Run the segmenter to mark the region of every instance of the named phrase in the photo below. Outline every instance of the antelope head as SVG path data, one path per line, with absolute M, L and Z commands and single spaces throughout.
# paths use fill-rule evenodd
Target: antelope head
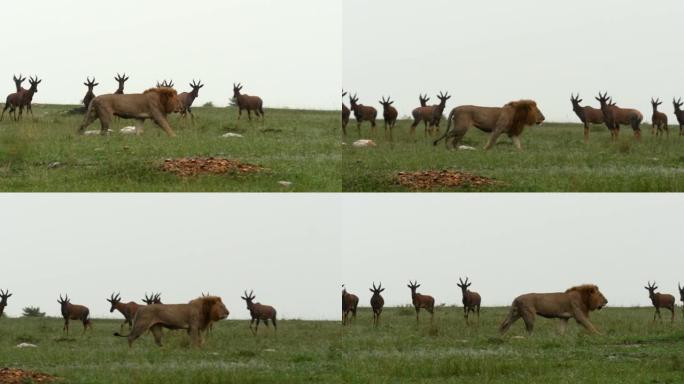
M 603 94 L 602 95 L 600 91 L 599 94 L 599 96 L 594 98 L 600 102 L 601 106 L 601 108 L 603 108 L 607 106 L 610 106 L 612 101 L 612 98 L 608 97 L 607 92 L 606 92 Z
M 86 87 L 87 86 L 89 91 L 92 92 L 94 87 L 100 84 L 98 83 L 96 83 L 94 77 L 91 81 L 88 76 L 87 79 L 87 81 L 83 83 Z
M 195 82 L 194 78 L 190 84 L 189 82 L 190 87 L 192 88 L 192 92 L 191 93 L 193 97 L 197 97 L 198 95 L 199 89 L 203 87 L 205 85 L 201 83 L 201 80 L 196 82 Z
M 684 301 L 684 288 L 681 287 L 681 284 L 678 283 L 678 288 L 680 295 L 680 299 L 683 303 Z
M 471 286 L 472 283 L 468 281 L 468 277 L 467 276 L 465 281 L 463 281 L 459 276 L 459 283 L 456 285 L 461 288 L 463 293 L 465 293 L 467 290 L 469 286 Z
M 39 80 L 37 76 L 33 77 L 29 77 L 30 89 L 28 90 L 34 92 L 32 93 L 37 93 L 38 91 L 37 87 L 42 81 L 43 80 Z
M 659 97 L 657 100 L 654 100 L 652 97 L 651 99 L 651 103 L 654 111 L 657 111 L 657 107 L 662 104 L 662 102 Z
M 647 286 L 645 287 L 644 288 L 649 291 L 649 297 L 651 298 L 655 295 L 655 291 L 658 287 L 656 286 L 656 282 L 654 281 L 652 285 L 650 282 L 647 282 Z
M 4 290 L 0 290 L 0 307 L 3 307 L 7 305 L 7 299 L 13 295 L 7 290 L 3 291 Z
M 417 281 L 413 282 L 409 281 L 409 284 L 406 286 L 409 287 L 411 290 L 412 296 L 415 296 L 416 294 L 416 289 L 421 286 L 420 285 Z
M 108 300 L 107 298 L 107 301 L 111 303 L 110 313 L 114 311 L 116 309 L 116 305 L 120 303 L 121 301 L 119 292 L 115 295 L 113 292 Z
M 386 98 L 382 97 L 381 101 L 378 102 L 383 106 L 384 109 L 389 109 L 390 107 L 394 102 L 395 101 L 391 101 L 391 99 L 389 96 L 386 100 L 384 99 Z
M 673 97 L 673 105 L 675 109 L 675 112 L 677 112 L 681 111 L 681 106 L 684 105 L 684 104 L 681 100 L 681 98 L 680 98 L 677 100 L 676 101 Z
M 359 100 L 356 94 L 355 93 L 353 97 L 352 95 L 349 96 L 350 104 L 352 107 L 352 109 L 356 107 L 358 100 Z
M 419 100 L 422 107 L 428 106 L 427 105 L 427 104 L 430 99 L 426 93 L 424 96 L 419 94 Z
M 437 96 L 440 101 L 439 106 L 442 108 L 444 108 L 446 104 L 446 101 L 452 97 L 449 94 L 448 96 L 448 92 L 443 94 L 440 90 L 440 92 L 438 96 Z
M 64 306 L 70 303 L 70 298 L 69 300 L 68 295 L 65 294 L 65 296 L 63 299 L 61 294 L 60 293 L 60 299 L 59 297 L 58 303 L 63 306 Z
M 253 294 L 253 289 L 248 295 L 246 289 L 244 292 L 244 296 L 241 296 L 242 299 L 246 301 L 247 307 L 247 309 L 251 309 L 253 305 L 253 301 L 255 298 L 255 296 Z
M 369 289 L 372 293 L 373 291 L 374 296 L 377 295 L 381 295 L 379 294 L 385 290 L 385 289 L 381 287 L 381 283 L 376 287 L 374 283 L 374 281 L 371 289 L 370 287 Z
M 584 100 L 580 99 L 579 92 L 575 97 L 571 92 L 571 102 L 573 106 L 573 109 L 577 109 L 581 108 L 580 105 L 580 103 Z
M 23 82 L 24 81 L 26 80 L 26 77 L 22 77 L 21 73 L 17 78 L 16 75 L 13 75 L 13 79 L 15 83 L 17 90 L 19 90 L 20 89 Z
M 240 82 L 239 84 L 238 82 L 237 86 L 234 82 L 233 85 L 234 98 L 238 98 L 236 97 L 240 96 L 240 91 L 241 91 L 243 87 Z

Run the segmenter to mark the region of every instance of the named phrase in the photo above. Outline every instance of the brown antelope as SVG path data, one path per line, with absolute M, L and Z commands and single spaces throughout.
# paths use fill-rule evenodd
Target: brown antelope
M 612 139 L 617 140 L 619 133 L 620 125 L 626 124 L 631 126 L 634 132 L 635 137 L 638 141 L 641 137 L 640 125 L 643 119 L 643 115 L 638 110 L 621 108 L 612 103 L 611 104 L 612 98 L 608 97 L 607 92 L 602 95 L 599 91 L 599 96 L 595 98 L 601 103 L 601 109 L 604 116 L 605 124 L 611 131 L 611 135 Z
M 100 84 L 95 82 L 95 78 L 94 77 L 92 81 L 87 76 L 87 81 L 83 83 L 88 89 L 88 90 L 84 97 L 82 101 L 83 101 L 85 108 L 87 109 L 89 105 L 92 100 L 96 96 L 93 91 L 94 87 Z
M 481 298 L 477 292 L 473 292 L 467 289 L 472 283 L 468 281 L 467 276 L 465 282 L 459 277 L 459 283 L 456 285 L 461 288 L 462 294 L 462 301 L 464 308 L 464 315 L 467 325 L 469 325 L 469 312 L 473 312 L 477 314 L 478 322 L 479 325 Z
M 257 117 L 261 116 L 263 122 L 264 117 L 263 104 L 261 97 L 256 96 L 252 96 L 245 94 L 240 93 L 243 87 L 240 82 L 236 85 L 233 83 L 234 98 L 239 110 L 238 120 L 240 120 L 243 109 L 247 110 L 249 120 L 251 120 L 251 112 L 254 111 Z
M 252 290 L 248 295 L 246 290 L 241 298 L 246 301 L 247 308 L 250 312 L 251 320 L 249 327 L 252 332 L 256 336 L 258 330 L 258 326 L 261 320 L 268 328 L 268 321 L 271 320 L 275 330 L 277 330 L 276 321 L 276 310 L 271 306 L 270 306 L 252 302 L 255 298 Z M 256 319 L 256 325 L 253 330 L 252 325 Z
M 179 100 L 181 105 L 180 113 L 182 118 L 185 118 L 188 113 L 191 116 L 191 120 L 194 124 L 194 116 L 191 110 L 191 107 L 195 99 L 198 97 L 199 89 L 205 85 L 201 83 L 201 80 L 196 83 L 194 79 L 189 84 L 192 89 L 190 92 L 183 92 L 178 95 Z
M 410 288 L 411 292 L 412 302 L 416 312 L 416 321 L 419 322 L 419 312 L 421 308 L 427 310 L 430 314 L 432 323 L 434 316 L 434 297 L 427 295 L 423 295 L 415 291 L 421 285 L 416 282 L 418 281 L 413 282 L 409 281 L 408 287 Z
M 423 107 L 427 106 L 427 103 L 430 99 L 426 93 L 423 97 L 423 95 L 419 94 L 419 96 L 420 106 Z
M 679 135 L 680 136 L 684 135 L 684 112 L 681 108 L 682 105 L 684 105 L 680 98 L 677 100 L 673 99 L 674 112 L 678 122 L 680 130 Z
M 10 114 L 14 114 L 15 121 L 18 121 L 22 117 L 24 106 L 33 117 L 32 106 L 32 101 L 34 94 L 38 92 L 37 86 L 43 80 L 39 80 L 37 76 L 34 78 L 29 77 L 30 88 L 27 90 L 21 89 L 18 92 L 8 95 L 2 114 L 0 114 L 0 122 L 3 119 L 4 113 L 7 109 L 10 109 Z M 19 114 L 17 118 L 16 111 L 17 106 L 19 109 Z
M 584 125 L 584 140 L 585 144 L 588 143 L 589 137 L 589 124 L 603 124 L 605 121 L 602 110 L 587 106 L 582 107 L 580 104 L 583 100 L 579 98 L 579 93 L 576 97 L 571 93 L 571 102 L 575 113 Z
M 662 102 L 659 97 L 656 101 L 651 97 L 651 102 L 653 110 L 652 119 L 652 135 L 661 136 L 664 130 L 669 137 L 668 119 L 666 114 L 658 111 L 657 107 L 662 104 Z
M 357 127 L 359 136 L 361 136 L 361 124 L 365 121 L 371 122 L 370 123 L 373 131 L 375 132 L 376 128 L 376 123 L 377 111 L 374 107 L 362 105 L 357 103 L 359 99 L 356 94 L 353 96 L 349 95 L 350 104 L 350 108 L 354 115 L 357 122 Z
M 20 92 L 21 90 L 25 90 L 22 86 L 23 81 L 27 80 L 26 79 L 26 77 L 22 77 L 21 73 L 17 79 L 16 75 L 13 75 L 13 80 L 15 84 L 16 92 Z
M 440 100 L 439 104 L 429 106 L 425 105 L 422 106 L 413 110 L 412 114 L 414 121 L 411 126 L 410 131 L 411 135 L 414 135 L 416 126 L 422 121 L 425 127 L 425 136 L 428 136 L 428 130 L 432 131 L 434 127 L 438 126 L 445 108 L 446 102 L 451 96 L 444 94 L 440 91 L 438 97 Z M 429 100 L 426 96 L 424 100 L 421 96 L 421 105 L 425 103 Z
M 368 289 L 373 293 L 370 302 L 373 312 L 373 322 L 374 326 L 378 327 L 381 313 L 383 309 L 384 303 L 384 298 L 379 294 L 385 290 L 385 289 L 381 287 L 381 283 L 376 287 L 373 281 L 373 287 Z
M 433 106 L 432 120 L 431 123 L 432 127 L 439 133 L 439 125 L 443 116 L 444 111 L 446 106 L 446 101 L 452 97 L 446 93 L 442 94 L 441 90 L 438 96 L 440 103 Z
M 128 78 L 124 72 L 123 76 L 122 76 L 117 73 L 116 77 L 114 78 L 118 83 L 118 87 L 114 94 L 124 94 L 124 86 L 125 82 L 129 79 L 129 76 Z
M 382 100 L 378 102 L 383 106 L 383 112 L 384 124 L 385 136 L 387 136 L 387 130 L 389 126 L 389 132 L 390 140 L 392 137 L 392 131 L 395 125 L 398 115 L 397 109 L 392 106 L 393 102 L 389 96 L 386 101 L 384 97 L 382 97 Z
M 110 313 L 112 313 L 115 309 L 119 311 L 125 318 L 124 322 L 120 325 L 120 330 L 122 330 L 124 325 L 127 324 L 129 325 L 129 330 L 132 326 L 132 321 L 140 305 L 132 301 L 127 303 L 121 303 L 120 293 L 115 294 L 113 292 L 110 297 L 107 301 L 111 303 Z
M 0 318 L 2 317 L 4 310 L 4 309 L 7 305 L 7 299 L 13 295 L 7 290 L 3 291 L 4 290 L 0 290 Z
M 61 311 L 64 321 L 63 331 L 69 332 L 69 320 L 79 320 L 82 322 L 84 329 L 84 334 L 89 326 L 92 331 L 92 325 L 91 321 L 89 317 L 89 310 L 86 306 L 71 304 L 67 294 L 63 299 L 60 293 L 60 298 L 58 302 L 61 306 Z
M 680 300 L 683 304 L 682 308 L 683 314 L 683 319 L 684 317 L 684 288 L 682 288 L 680 283 L 678 283 L 678 288 L 680 295 Z
M 154 294 L 153 292 L 149 297 L 145 292 L 145 298 L 141 300 L 148 305 L 155 304 L 163 304 L 160 299 L 160 297 L 161 293 Z
M 346 137 L 346 128 L 349 121 L 350 115 L 350 110 L 342 101 L 342 127 L 343 133 Z M 342 90 L 342 97 L 343 99 L 346 94 L 348 93 Z
M 342 294 L 342 325 L 351 324 L 351 319 L 349 319 L 348 316 L 351 311 L 352 317 L 354 320 L 356 317 L 356 313 L 359 300 L 358 296 L 347 292 L 346 287 L 342 285 L 343 289 Z
M 665 308 L 671 311 L 671 322 L 673 322 L 675 314 L 674 309 L 675 303 L 675 299 L 673 295 L 668 294 L 654 293 L 657 288 L 655 280 L 653 284 L 648 282 L 647 286 L 643 288 L 649 291 L 649 296 L 655 308 L 655 311 L 653 321 L 655 321 L 657 316 L 662 322 L 662 317 L 660 313 L 660 307 Z

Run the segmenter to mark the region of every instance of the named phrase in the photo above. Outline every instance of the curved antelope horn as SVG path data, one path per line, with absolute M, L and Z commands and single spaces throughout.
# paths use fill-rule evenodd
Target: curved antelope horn
M 255 296 L 253 294 L 253 290 L 251 290 L 249 295 L 251 298 L 255 298 Z

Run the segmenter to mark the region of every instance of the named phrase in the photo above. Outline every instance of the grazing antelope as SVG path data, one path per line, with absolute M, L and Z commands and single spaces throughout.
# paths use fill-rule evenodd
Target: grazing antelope
M 678 122 L 680 130 L 679 135 L 680 136 L 684 135 L 684 112 L 681 108 L 682 105 L 684 105 L 680 98 L 677 100 L 673 99 L 674 112 Z
M 349 121 L 350 115 L 350 110 L 342 101 L 342 127 L 343 133 L 346 137 L 346 128 Z M 342 90 L 342 97 L 343 99 L 346 94 L 348 93 Z
M 22 86 L 23 81 L 27 80 L 26 79 L 26 77 L 22 77 L 21 73 L 17 79 L 16 75 L 13 75 L 13 80 L 15 84 L 16 92 L 20 92 L 21 90 L 25 90 Z
M 379 319 L 384 305 L 384 298 L 379 294 L 385 290 L 385 289 L 381 287 L 381 283 L 376 287 L 373 281 L 373 287 L 368 289 L 373 293 L 370 302 L 373 312 L 373 324 L 377 327 L 379 323 Z
M 655 321 L 657 316 L 662 322 L 662 317 L 660 313 L 660 307 L 665 308 L 671 311 L 671 322 L 673 322 L 675 314 L 674 311 L 675 299 L 673 295 L 668 294 L 654 293 L 657 288 L 655 280 L 652 285 L 648 282 L 647 286 L 643 288 L 649 291 L 649 296 L 655 308 L 655 311 L 653 321 Z
M 270 306 L 252 302 L 255 298 L 252 290 L 248 295 L 246 290 L 241 298 L 246 301 L 247 308 L 250 312 L 251 320 L 249 327 L 252 332 L 256 336 L 258 330 L 258 326 L 261 320 L 268 328 L 268 321 L 271 320 L 276 331 L 277 331 L 276 320 L 276 310 L 271 306 Z M 256 325 L 254 329 L 251 327 L 256 319 Z
M 257 117 L 261 116 L 263 122 L 264 114 L 263 107 L 263 103 L 261 98 L 257 96 L 250 96 L 246 94 L 241 94 L 240 92 L 243 87 L 239 82 L 236 86 L 234 82 L 233 85 L 234 98 L 238 107 L 239 113 L 238 120 L 240 120 L 243 108 L 247 110 L 249 120 L 251 120 L 251 111 L 254 111 Z
M 392 106 L 393 102 L 389 96 L 386 101 L 384 97 L 382 97 L 382 100 L 378 102 L 383 106 L 383 112 L 384 124 L 385 136 L 387 136 L 387 130 L 389 126 L 389 132 L 390 140 L 392 137 L 392 131 L 395 125 L 398 115 L 397 109 Z
M 601 103 L 601 109 L 604 116 L 605 124 L 611 131 L 611 136 L 613 140 L 617 140 L 619 133 L 620 125 L 625 124 L 630 125 L 633 129 L 635 137 L 638 141 L 641 137 L 640 125 L 643 119 L 643 115 L 637 109 L 627 109 L 621 108 L 612 103 L 612 98 L 608 97 L 606 92 L 602 95 L 599 91 L 599 96 L 595 98 Z
M 125 82 L 129 79 L 129 76 L 128 78 L 124 72 L 123 76 L 122 76 L 117 73 L 116 77 L 114 78 L 118 83 L 118 87 L 114 94 L 124 94 L 124 86 Z
M 683 314 L 683 319 L 684 317 L 684 288 L 682 288 L 680 283 L 678 283 L 678 288 L 680 295 L 680 300 L 683 304 L 682 308 Z
M 418 281 L 413 282 L 409 281 L 408 287 L 410 288 L 411 292 L 412 302 L 415 308 L 416 312 L 416 321 L 419 322 L 419 312 L 421 308 L 426 309 L 430 314 L 432 323 L 434 316 L 434 297 L 427 295 L 423 295 L 415 291 L 421 285 L 416 282 Z
M 365 106 L 357 103 L 359 99 L 356 94 L 353 96 L 349 95 L 350 104 L 350 108 L 354 115 L 357 122 L 357 127 L 359 136 L 361 136 L 361 124 L 365 121 L 369 121 L 374 132 L 376 128 L 376 124 L 377 110 L 373 107 L 369 106 Z
M 198 97 L 199 89 L 205 85 L 201 83 L 201 80 L 196 83 L 194 79 L 189 84 L 192 89 L 190 92 L 183 92 L 178 95 L 178 98 L 181 105 L 180 113 L 182 118 L 185 118 L 187 114 L 190 114 L 192 123 L 194 123 L 194 116 L 191 110 L 191 107 L 195 99 Z
M 342 294 L 342 321 L 343 325 L 351 324 L 351 319 L 348 318 L 349 313 L 352 312 L 352 318 L 355 319 L 356 317 L 356 313 L 359 300 L 358 296 L 347 292 L 346 287 L 342 285 L 343 289 Z
M 587 106 L 582 107 L 580 104 L 583 100 L 579 98 L 580 95 L 575 96 L 571 93 L 571 102 L 575 113 L 584 125 L 584 144 L 588 143 L 589 137 L 589 124 L 603 124 L 605 121 L 602 110 Z
M 153 292 L 149 297 L 145 292 L 145 298 L 141 300 L 148 305 L 155 304 L 163 304 L 160 299 L 160 297 L 161 293 L 154 294 Z
M 122 330 L 124 325 L 127 324 L 129 325 L 129 330 L 132 326 L 132 321 L 140 305 L 132 301 L 127 303 L 121 303 L 120 293 L 115 294 L 113 292 L 110 297 L 107 301 L 111 303 L 110 313 L 112 313 L 115 309 L 119 311 L 125 318 L 124 322 L 120 325 L 120 330 Z
M 91 321 L 89 317 L 89 310 L 86 306 L 71 304 L 67 294 L 63 299 L 60 293 L 60 298 L 58 302 L 61 306 L 61 311 L 64 321 L 63 331 L 69 332 L 69 320 L 79 320 L 82 322 L 84 329 L 84 334 L 89 326 L 92 331 L 92 325 Z
M 87 81 L 83 83 L 88 89 L 88 90 L 84 97 L 82 101 L 83 101 L 85 108 L 87 109 L 90 103 L 96 96 L 93 91 L 94 87 L 100 84 L 95 82 L 95 78 L 93 78 L 92 82 L 87 76 Z
M 29 77 L 30 88 L 26 90 L 22 88 L 18 92 L 8 95 L 6 101 L 2 114 L 0 114 L 0 121 L 2 121 L 4 114 L 7 109 L 10 109 L 10 114 L 14 114 L 15 121 L 18 121 L 22 117 L 24 106 L 33 117 L 32 106 L 31 104 L 34 94 L 38 92 L 37 86 L 43 80 L 39 80 L 36 75 L 36 78 Z M 19 114 L 17 118 L 16 111 L 17 106 L 19 109 Z
M 4 311 L 4 309 L 7 305 L 7 299 L 13 295 L 7 290 L 3 291 L 4 290 L 0 290 L 0 318 L 1 318 Z
M 478 322 L 479 323 L 481 299 L 480 295 L 476 292 L 473 292 L 467 289 L 472 283 L 468 281 L 468 277 L 466 277 L 465 283 L 459 276 L 459 283 L 456 285 L 461 288 L 462 294 L 462 301 L 464 308 L 464 315 L 467 325 L 469 325 L 469 312 L 473 312 L 477 314 Z
M 663 130 L 665 131 L 669 138 L 668 119 L 666 114 L 658 111 L 657 107 L 662 104 L 662 103 L 659 97 L 656 101 L 651 97 L 651 102 L 653 110 L 652 119 L 652 134 L 657 136 L 661 135 Z

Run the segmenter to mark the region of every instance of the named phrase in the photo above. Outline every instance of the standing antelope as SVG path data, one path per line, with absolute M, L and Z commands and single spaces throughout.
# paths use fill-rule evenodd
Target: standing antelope
M 376 124 L 377 110 L 373 107 L 369 106 L 365 106 L 357 103 L 359 99 L 356 94 L 353 96 L 349 95 L 350 104 L 350 108 L 354 115 L 357 122 L 357 127 L 359 136 L 361 136 L 361 124 L 365 121 L 371 122 L 370 123 L 373 131 L 375 132 L 376 128 Z
M 342 285 L 343 289 L 342 294 L 342 325 L 351 324 L 351 319 L 347 319 L 350 312 L 352 313 L 352 318 L 355 319 L 356 317 L 356 313 L 359 300 L 358 296 L 347 292 L 346 287 Z
M 89 310 L 86 306 L 71 304 L 67 294 L 63 299 L 60 293 L 60 298 L 58 302 L 61 306 L 61 311 L 64 321 L 63 331 L 69 332 L 69 320 L 80 320 L 84 327 L 84 334 L 89 326 L 92 331 L 92 325 L 91 321 L 89 317 Z
M 343 133 L 346 137 L 346 128 L 349 121 L 350 115 L 350 110 L 342 101 L 342 127 Z M 342 90 L 342 97 L 343 99 L 346 94 L 348 93 Z
M 684 288 L 682 288 L 680 283 L 678 283 L 678 288 L 680 295 L 680 301 L 681 301 L 683 305 L 682 307 L 683 315 L 683 319 L 684 317 Z
M 118 83 L 118 87 L 114 94 L 124 94 L 124 86 L 125 82 L 129 79 L 129 76 L 128 78 L 124 72 L 123 76 L 122 76 L 117 73 L 116 77 L 114 78 Z
M 201 80 L 196 83 L 194 79 L 189 84 L 192 89 L 190 92 L 183 92 L 178 95 L 178 98 L 181 105 L 180 113 L 182 118 L 185 118 L 187 114 L 190 114 L 192 123 L 194 123 L 194 116 L 191 110 L 191 107 L 195 99 L 198 97 L 199 89 L 205 85 L 201 83 Z
M 129 330 L 132 326 L 132 321 L 140 305 L 132 301 L 127 303 L 121 303 L 120 293 L 115 294 L 113 292 L 110 297 L 107 301 L 111 303 L 110 313 L 112 313 L 115 309 L 119 311 L 125 318 L 124 322 L 120 325 L 120 330 L 122 330 L 124 325 L 127 324 L 129 325 Z
M 446 106 L 446 101 L 452 97 L 446 93 L 442 94 L 441 90 L 440 93 L 437 97 L 440 101 L 440 103 L 436 105 L 433 105 L 432 119 L 431 124 L 434 130 L 435 128 L 438 133 L 439 131 L 439 125 L 443 116 L 444 111 Z
M 605 121 L 602 110 L 587 106 L 582 107 L 580 104 L 583 100 L 579 98 L 579 93 L 576 97 L 571 93 L 571 102 L 575 113 L 584 125 L 584 144 L 588 143 L 589 137 L 589 124 L 603 124 Z
M 174 85 L 172 80 L 168 81 L 165 79 L 160 83 L 158 80 L 156 83 L 156 87 L 158 88 L 162 87 L 169 88 L 173 88 Z
M 378 102 L 383 106 L 383 110 L 384 126 L 385 136 L 387 136 L 387 130 L 389 126 L 389 132 L 390 140 L 392 137 L 392 131 L 396 123 L 398 115 L 398 111 L 391 105 L 395 102 L 390 100 L 392 99 L 389 96 L 386 101 L 384 97 L 382 97 L 382 100 Z
M 464 315 L 467 325 L 469 325 L 469 312 L 477 313 L 478 323 L 479 324 L 481 297 L 477 292 L 473 292 L 467 289 L 472 283 L 468 281 L 468 277 L 466 277 L 465 283 L 459 276 L 459 283 L 456 285 L 461 288 L 462 294 L 462 301 L 464 308 Z
M 268 321 L 271 320 L 273 324 L 275 330 L 277 330 L 276 321 L 276 310 L 271 306 L 265 305 L 258 303 L 254 303 L 253 301 L 255 297 L 252 290 L 248 295 L 246 290 L 241 298 L 246 301 L 247 308 L 250 312 L 251 320 L 249 327 L 252 332 L 256 336 L 258 330 L 258 326 L 261 320 L 268 328 Z M 256 319 L 256 325 L 254 329 L 251 327 Z
M 1 318 L 4 311 L 4 309 L 7 305 L 7 299 L 13 295 L 7 290 L 3 291 L 4 290 L 0 290 L 0 318 Z
M 667 134 L 669 137 L 668 119 L 666 114 L 658 111 L 657 107 L 662 104 L 662 103 L 659 97 L 656 101 L 651 97 L 651 102 L 653 110 L 652 119 L 652 135 L 661 136 L 663 129 Z
M 421 308 L 426 309 L 430 314 L 432 323 L 434 316 L 434 297 L 427 295 L 423 295 L 415 291 L 421 285 L 416 282 L 418 281 L 413 282 L 409 281 L 408 287 L 410 288 L 411 292 L 412 302 L 415 308 L 416 312 L 416 321 L 419 322 L 419 312 Z
M 420 97 L 421 103 L 422 106 L 413 110 L 412 114 L 414 121 L 411 126 L 410 133 L 414 136 L 416 126 L 422 121 L 425 127 L 425 136 L 428 136 L 428 128 L 432 133 L 433 127 L 437 126 L 441 120 L 446 104 L 446 102 L 451 96 L 444 94 L 440 91 L 438 97 L 440 100 L 439 104 L 429 106 L 425 105 L 430 98 L 424 97 Z
M 21 73 L 17 79 L 16 75 L 13 75 L 13 80 L 15 84 L 16 92 L 20 92 L 21 90 L 25 90 L 22 86 L 23 81 L 27 80 L 26 79 L 26 77 L 22 77 Z
M 17 121 L 22 117 L 24 106 L 33 117 L 32 106 L 31 104 L 34 94 L 38 92 L 37 86 L 43 80 L 39 80 L 36 75 L 36 78 L 29 77 L 30 88 L 28 90 L 20 89 L 18 92 L 8 95 L 2 114 L 0 114 L 0 121 L 2 121 L 4 114 L 7 109 L 10 109 L 10 114 L 14 113 L 15 122 Z M 19 114 L 17 118 L 16 111 L 17 106 L 19 109 Z
M 257 117 L 261 116 L 263 122 L 264 117 L 263 104 L 261 97 L 256 96 L 250 96 L 246 94 L 241 94 L 240 92 L 243 87 L 239 82 L 236 86 L 234 82 L 233 85 L 234 98 L 239 110 L 238 120 L 240 120 L 243 108 L 247 110 L 249 119 L 251 122 L 251 111 L 254 111 Z
M 374 326 L 378 327 L 381 313 L 383 309 L 384 303 L 384 298 L 379 294 L 385 290 L 385 289 L 381 287 L 381 283 L 380 282 L 377 288 L 374 283 L 373 281 L 373 287 L 368 289 L 373 293 L 370 302 L 373 312 L 373 322 Z
M 681 108 L 682 105 L 684 105 L 680 98 L 677 100 L 673 99 L 674 112 L 678 122 L 680 130 L 679 135 L 680 136 L 684 135 L 684 112 Z
M 88 89 L 88 90 L 84 97 L 82 101 L 83 101 L 86 111 L 90 103 L 96 96 L 93 91 L 94 87 L 100 84 L 95 82 L 95 78 L 93 78 L 92 82 L 87 76 L 87 81 L 83 83 Z
M 631 126 L 634 132 L 635 137 L 638 141 L 641 137 L 640 125 L 643 119 L 643 115 L 637 109 L 627 109 L 621 108 L 610 102 L 612 99 L 608 97 L 606 92 L 602 95 L 599 91 L 599 96 L 595 98 L 601 103 L 601 109 L 604 116 L 605 124 L 611 131 L 611 136 L 615 141 L 618 137 L 621 124 L 627 124 Z
M 154 294 L 153 292 L 149 297 L 145 292 L 145 298 L 141 300 L 148 305 L 155 304 L 163 304 L 160 299 L 160 297 L 161 293 Z
M 674 311 L 675 299 L 673 295 L 668 294 L 654 293 L 657 288 L 655 280 L 652 285 L 648 282 L 647 286 L 643 288 L 649 291 L 649 296 L 655 308 L 655 311 L 653 321 L 655 321 L 657 316 L 662 322 L 662 317 L 660 313 L 660 308 L 662 307 L 667 309 L 671 311 L 671 322 L 673 322 L 675 314 Z

